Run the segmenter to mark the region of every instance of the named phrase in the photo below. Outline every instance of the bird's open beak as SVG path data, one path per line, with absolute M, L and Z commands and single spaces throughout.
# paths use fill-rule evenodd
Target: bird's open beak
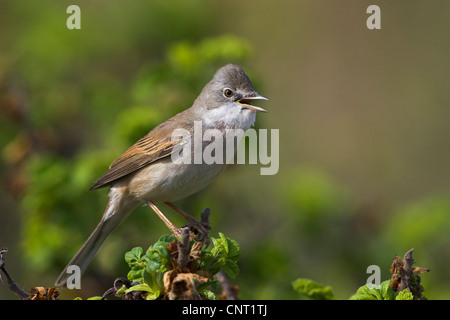
M 242 108 L 248 109 L 252 111 L 267 112 L 265 109 L 255 106 L 252 105 L 252 100 L 267 100 L 269 99 L 261 95 L 258 94 L 252 97 L 246 97 L 238 100 L 237 102 L 241 104 L 242 106 Z

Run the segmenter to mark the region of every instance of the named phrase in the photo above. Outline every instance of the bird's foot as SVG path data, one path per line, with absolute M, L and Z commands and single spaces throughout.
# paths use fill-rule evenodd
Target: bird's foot
M 190 231 L 195 235 L 197 236 L 197 240 L 204 243 L 204 248 L 208 247 L 210 243 L 209 229 L 210 231 L 211 229 L 211 225 L 210 227 L 209 220 L 210 210 L 211 209 L 207 208 L 202 212 L 201 216 L 201 220 L 199 222 L 198 220 L 191 216 L 187 217 L 188 222 L 186 226 L 189 227 Z

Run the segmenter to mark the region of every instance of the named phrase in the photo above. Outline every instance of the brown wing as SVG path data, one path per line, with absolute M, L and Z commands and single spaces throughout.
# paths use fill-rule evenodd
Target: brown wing
M 179 139 L 174 141 L 171 138 L 172 131 L 176 122 L 172 120 L 179 115 L 165 122 L 151 131 L 132 146 L 123 154 L 112 163 L 108 171 L 93 184 L 90 188 L 90 190 L 97 189 L 109 185 L 113 182 L 151 163 L 167 156 L 171 154 L 174 148 L 183 139 Z

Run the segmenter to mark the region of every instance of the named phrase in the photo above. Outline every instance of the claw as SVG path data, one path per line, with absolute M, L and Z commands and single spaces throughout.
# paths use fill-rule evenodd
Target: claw
M 196 218 L 191 218 L 186 226 L 197 236 L 197 241 L 203 242 L 205 246 L 205 248 L 209 246 L 210 242 L 209 229 L 210 231 L 211 227 L 209 223 L 201 222 L 195 219 Z

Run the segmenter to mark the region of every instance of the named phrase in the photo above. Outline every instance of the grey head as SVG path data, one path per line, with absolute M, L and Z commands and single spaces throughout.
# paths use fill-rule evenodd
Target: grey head
M 215 108 L 229 102 L 240 103 L 242 108 L 251 109 L 249 110 L 266 112 L 264 109 L 250 105 L 253 100 L 261 99 L 268 100 L 267 98 L 257 93 L 254 89 L 250 80 L 241 67 L 233 64 L 227 64 L 218 70 L 211 81 L 205 86 L 199 98 L 204 104 L 209 109 Z

